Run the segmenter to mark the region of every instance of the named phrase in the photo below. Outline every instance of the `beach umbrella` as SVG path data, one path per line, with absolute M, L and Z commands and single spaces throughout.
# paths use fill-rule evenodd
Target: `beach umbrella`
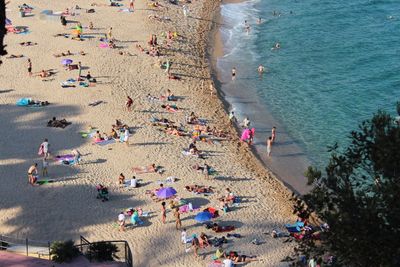
M 203 222 L 210 221 L 212 219 L 212 215 L 211 213 L 206 211 L 207 212 L 202 212 L 198 213 L 195 217 L 195 220 L 198 222 Z
M 12 21 L 10 19 L 6 18 L 5 20 L 5 24 L 8 25 L 12 25 Z
M 60 62 L 64 65 L 70 65 L 73 61 L 74 60 L 68 59 L 64 59 Z
M 165 187 L 167 188 L 163 188 L 159 190 L 158 190 L 156 194 L 158 198 L 163 199 L 168 198 L 174 196 L 177 192 L 174 188 L 170 187 Z

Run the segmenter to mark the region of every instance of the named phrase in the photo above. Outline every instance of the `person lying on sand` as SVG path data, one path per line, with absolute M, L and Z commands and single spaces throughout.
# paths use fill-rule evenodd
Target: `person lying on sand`
M 38 45 L 38 43 L 30 42 L 32 41 L 26 41 L 28 42 L 23 42 L 19 43 L 19 45 L 24 46 L 31 46 Z
M 170 18 L 165 16 L 161 17 L 156 15 L 148 15 L 148 16 L 149 19 L 153 19 L 158 21 L 161 22 L 165 21 L 169 21 L 171 20 Z
M 121 55 L 132 56 L 136 56 L 136 55 L 129 53 L 131 52 L 125 51 L 119 51 L 118 54 Z
M 67 122 L 65 119 L 57 120 L 56 117 L 53 117 L 49 122 L 48 120 L 47 126 L 49 127 L 64 128 L 73 123 L 70 122 Z
M 42 69 L 40 73 L 36 75 L 42 78 L 46 78 L 51 76 L 55 74 L 56 73 L 49 71 L 51 70 L 44 70 Z
M 196 185 L 191 185 L 185 186 L 185 188 L 187 191 L 196 193 L 200 194 L 209 193 L 213 193 L 213 190 L 211 186 L 201 186 L 194 184 Z
M 6 57 L 7 59 L 20 58 L 24 57 L 25 56 L 21 54 L 17 55 L 11 54 L 10 56 Z
M 108 43 L 108 47 L 112 49 L 115 49 L 116 47 L 115 43 L 113 42 L 115 41 L 109 40 Z
M 240 255 L 236 252 L 235 251 L 231 251 L 227 257 L 229 259 L 230 259 L 236 263 L 246 263 L 254 261 L 258 261 L 259 260 L 255 257 L 257 256 L 249 256 L 243 255 L 245 254 Z
M 145 50 L 141 45 L 137 44 L 136 43 L 136 48 L 141 52 L 145 52 Z
M 46 106 L 50 104 L 48 101 L 32 100 L 34 99 L 30 100 L 29 99 L 28 106 L 37 107 L 42 106 Z
M 176 126 L 169 126 L 165 128 L 164 129 L 165 133 L 170 134 L 168 135 L 181 136 L 186 136 L 187 134 L 188 133 L 180 129 Z
M 95 135 L 93 136 L 94 142 L 101 142 L 103 139 L 104 141 L 104 139 L 100 133 L 99 131 L 96 131 Z
M 53 54 L 54 57 L 60 57 L 72 55 L 73 54 L 69 51 L 71 50 L 66 50 L 68 51 L 64 53 L 64 52 L 57 54 Z
M 198 116 L 196 116 L 194 112 L 190 112 L 192 113 L 187 117 L 187 121 L 185 121 L 189 124 L 197 124 L 198 122 Z
M 161 107 L 165 109 L 169 112 L 176 112 L 180 111 L 178 107 L 175 105 L 165 104 L 167 105 L 161 105 Z
M 146 190 L 145 194 L 150 195 L 150 196 L 154 201 L 156 197 L 157 199 L 156 193 L 160 190 L 164 188 L 164 186 L 162 183 L 158 186 L 160 187 L 153 190 Z
M 227 232 L 235 230 L 235 227 L 233 226 L 220 226 L 219 224 L 215 223 L 214 223 L 212 227 L 212 230 L 217 233 L 223 232 Z
M 168 79 L 171 80 L 181 80 L 181 78 L 175 75 L 169 73 L 168 75 Z
M 156 173 L 158 170 L 158 168 L 154 163 L 148 166 L 133 167 L 132 170 L 134 172 L 137 174 L 146 173 Z

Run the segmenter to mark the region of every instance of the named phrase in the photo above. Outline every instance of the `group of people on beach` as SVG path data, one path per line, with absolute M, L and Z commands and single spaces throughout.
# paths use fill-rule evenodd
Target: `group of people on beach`
M 228 132 L 211 127 L 199 117 L 197 113 L 192 112 L 186 117 L 185 126 L 193 128 L 185 132 L 172 121 L 162 119 L 161 122 L 168 124 L 168 129 L 164 132 L 179 136 L 185 136 L 189 135 L 192 139 L 187 149 L 189 155 L 196 156 L 200 159 L 204 159 L 198 148 L 197 142 L 213 143 L 212 139 L 217 137 L 221 140 L 229 139 Z M 171 201 L 169 205 L 174 219 L 175 228 L 182 231 L 182 238 L 185 244 L 190 243 L 190 247 L 187 251 L 193 250 L 194 254 L 198 257 L 198 250 L 209 247 L 218 242 L 225 243 L 219 239 L 214 241 L 202 231 L 198 237 L 195 233 L 188 239 L 186 229 L 182 229 L 181 209 Z M 111 132 L 102 134 L 97 130 L 93 135 L 94 144 L 111 139 L 117 139 L 123 134 L 123 142 L 129 146 L 129 126 L 116 119 L 116 124 L 112 126 Z M 241 254 L 235 251 L 223 251 L 221 244 L 215 254 L 215 259 L 221 259 L 225 267 L 233 266 L 238 263 L 245 263 L 260 260 L 255 256 Z M 218 217 L 219 213 L 231 211 L 238 198 L 229 188 L 225 188 L 225 195 L 218 198 L 219 204 L 214 208 L 210 207 L 206 210 L 212 212 L 213 216 Z M 126 219 L 129 218 L 133 225 L 141 225 L 143 212 L 140 208 L 131 208 L 118 214 L 117 222 L 119 231 L 126 231 Z M 152 101 L 167 101 L 160 107 L 170 113 L 181 112 L 181 108 L 169 102 L 178 100 L 168 88 L 165 95 L 158 97 L 147 96 Z M 47 138 L 40 144 L 38 153 L 42 158 L 42 177 L 48 177 L 49 160 L 52 156 L 49 149 L 50 145 Z M 152 34 L 148 42 L 148 50 L 143 49 L 139 44 L 135 47 L 140 51 L 155 57 L 159 58 L 162 52 L 157 35 Z M 209 186 L 203 186 L 195 184 L 186 186 L 186 191 L 197 194 L 209 194 L 214 193 L 214 188 Z M 205 161 L 201 164 L 196 164 L 193 169 L 200 172 L 207 181 L 212 179 L 212 168 Z M 28 168 L 28 182 L 32 185 L 37 183 L 39 171 L 37 162 Z M 160 216 L 162 224 L 167 224 L 168 205 L 166 199 L 160 203 Z M 236 228 L 231 225 L 225 226 L 214 223 L 210 229 L 216 233 L 232 231 Z M 89 72 L 82 77 L 82 65 L 80 60 L 77 65 L 78 75 L 78 82 L 85 79 L 89 82 L 96 82 Z M 175 39 L 179 37 L 178 33 L 168 30 L 165 34 L 166 40 L 163 46 L 170 47 Z M 171 63 L 169 59 L 159 65 L 168 73 L 168 79 L 178 80 L 181 79 L 171 73 Z M 271 155 L 271 149 L 276 137 L 276 126 L 271 129 L 271 135 L 267 140 L 268 157 Z M 106 37 L 109 48 L 116 48 L 113 28 L 109 27 Z M 144 168 L 135 169 L 135 173 L 157 173 L 159 168 L 153 164 Z M 64 119 L 58 121 L 55 117 L 47 123 L 52 127 L 59 127 L 63 128 L 70 124 Z M 255 132 L 250 130 L 251 121 L 246 117 L 242 124 L 243 128 L 249 130 L 250 137 L 248 143 L 252 144 Z M 132 112 L 134 108 L 134 101 L 130 96 L 126 96 L 125 108 L 126 112 Z M 78 22 L 76 27 L 78 33 L 72 39 L 82 41 L 82 32 L 83 26 Z M 55 74 L 52 70 L 41 70 L 37 76 L 46 78 Z M 118 183 L 121 187 L 126 185 L 126 176 L 121 172 L 118 177 Z M 69 22 L 64 18 L 72 13 L 67 9 L 61 17 L 61 24 L 65 27 Z M 139 186 L 138 178 L 134 174 L 128 186 L 135 188 Z M 57 58 L 69 56 L 75 54 L 69 50 L 53 55 Z M 32 60 L 28 58 L 26 64 L 28 75 L 32 77 Z M 79 163 L 81 154 L 73 149 L 72 153 L 75 161 Z M 101 184 L 98 189 L 99 195 L 109 190 Z M 236 119 L 233 110 L 229 115 L 229 120 L 233 123 Z M 134 0 L 129 0 L 129 10 L 134 11 Z M 257 70 L 260 75 L 265 72 L 264 66 L 260 65 Z M 232 81 L 237 77 L 236 68 L 232 68 Z M 246 20 L 245 27 L 248 34 L 251 29 L 250 24 Z M 160 187 L 151 193 L 154 198 L 157 191 L 163 188 L 163 183 Z M 68 71 L 76 69 L 69 64 L 65 66 Z M 189 8 L 184 8 L 185 18 L 189 13 Z M 86 52 L 82 51 L 76 54 L 84 56 Z M 88 30 L 94 29 L 91 21 Z M 153 7 L 161 7 L 156 1 Z M 22 44 L 26 45 L 37 45 L 35 44 Z M 262 23 L 260 18 L 258 23 Z

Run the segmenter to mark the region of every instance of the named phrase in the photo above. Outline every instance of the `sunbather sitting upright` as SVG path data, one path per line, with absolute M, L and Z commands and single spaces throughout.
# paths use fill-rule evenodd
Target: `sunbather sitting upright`
M 111 126 L 116 130 L 118 130 L 124 128 L 129 126 L 127 124 L 123 124 L 120 120 L 116 119 L 116 123 L 113 125 Z

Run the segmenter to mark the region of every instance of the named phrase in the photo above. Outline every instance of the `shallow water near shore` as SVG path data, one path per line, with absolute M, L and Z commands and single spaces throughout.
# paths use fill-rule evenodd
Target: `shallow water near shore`
M 379 108 L 395 114 L 395 103 L 400 98 L 400 79 L 397 74 L 400 69 L 399 52 L 397 46 L 400 36 L 398 32 L 400 21 L 400 1 L 382 1 L 358 0 L 351 2 L 303 1 L 252 0 L 240 3 L 222 5 L 221 10 L 223 25 L 219 30 L 224 44 L 224 55 L 217 60 L 219 78 L 226 98 L 241 120 L 247 115 L 256 129 L 256 150 L 265 163 L 293 189 L 299 192 L 304 190 L 302 173 L 310 163 L 322 168 L 327 162 L 329 155 L 326 147 L 337 142 L 341 145 L 345 145 L 350 131 L 356 128 L 362 120 L 370 118 Z M 277 126 L 277 139 L 271 158 L 266 157 L 264 144 L 272 126 Z M 262 63 L 268 71 L 261 77 L 257 74 L 257 68 Z M 237 79 L 232 81 L 230 71 L 234 66 L 237 70 Z M 244 29 L 245 19 L 252 26 L 248 35 Z M 270 49 L 278 42 L 282 45 L 280 49 Z M 263 19 L 263 24 L 256 24 L 259 17 Z

